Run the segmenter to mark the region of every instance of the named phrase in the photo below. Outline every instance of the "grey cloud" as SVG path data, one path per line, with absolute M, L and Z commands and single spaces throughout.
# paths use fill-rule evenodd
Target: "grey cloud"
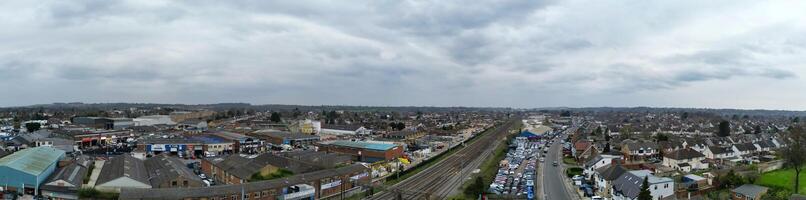
M 752 78 L 761 78 L 773 84 L 806 85 L 801 78 L 806 72 L 800 61 L 805 54 L 802 27 L 781 26 L 782 22 L 806 20 L 806 16 L 797 11 L 771 19 L 755 8 L 759 3 L 778 8 L 806 8 L 802 5 L 782 5 L 772 2 L 703 3 L 696 1 L 672 2 L 494 1 L 385 1 L 359 2 L 325 1 L 313 3 L 301 1 L 204 1 L 182 2 L 126 1 L 63 1 L 35 3 L 11 0 L 0 3 L 1 27 L 14 27 L 0 33 L 0 84 L 18 84 L 37 89 L 37 93 L 10 87 L 5 92 L 22 94 L 20 98 L 0 99 L 0 105 L 19 105 L 34 101 L 92 101 L 137 100 L 141 101 L 207 103 L 226 101 L 248 101 L 253 103 L 466 105 L 475 106 L 575 106 L 594 102 L 580 98 L 617 100 L 635 96 L 635 103 L 667 102 L 669 98 L 643 95 L 694 87 L 729 87 Z M 715 21 L 723 16 L 745 16 L 759 25 L 735 27 Z M 54 85 L 77 88 L 70 93 L 48 96 Z

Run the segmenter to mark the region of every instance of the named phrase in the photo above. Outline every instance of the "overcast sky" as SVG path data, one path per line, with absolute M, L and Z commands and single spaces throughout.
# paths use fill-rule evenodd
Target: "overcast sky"
M 365 1 L 184 1 L 51 1 L 3 0 L 0 6 L 0 106 L 14 106 L 56 102 L 110 102 L 197 103 L 242 102 L 257 104 L 301 104 L 549 107 L 558 106 L 643 106 L 780 109 L 806 110 L 806 1 L 589 1 L 460 0 L 408 1 L 393 0 Z

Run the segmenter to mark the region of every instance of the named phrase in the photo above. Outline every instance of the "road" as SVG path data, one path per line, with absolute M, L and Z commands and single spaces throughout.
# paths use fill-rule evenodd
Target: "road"
M 550 147 L 544 163 L 541 163 L 543 172 L 542 181 L 538 181 L 538 183 L 543 183 L 543 190 L 546 194 L 542 195 L 543 199 L 554 200 L 570 200 L 572 199 L 571 195 L 565 185 L 563 176 L 565 175 L 562 165 L 563 161 L 561 156 L 562 146 L 561 140 L 565 138 L 567 134 L 563 134 L 556 139 L 555 140 Z M 552 162 L 558 162 L 558 166 L 553 166 Z
M 384 192 L 372 196 L 366 199 L 390 200 L 399 198 L 415 200 L 446 199 L 459 189 L 459 188 L 470 175 L 473 170 L 477 169 L 482 162 L 491 156 L 493 150 L 496 144 L 500 144 L 513 126 L 520 122 L 520 118 L 514 118 L 509 120 L 503 124 L 495 127 L 491 132 L 487 132 L 470 142 L 453 154 L 412 176 L 390 187 Z

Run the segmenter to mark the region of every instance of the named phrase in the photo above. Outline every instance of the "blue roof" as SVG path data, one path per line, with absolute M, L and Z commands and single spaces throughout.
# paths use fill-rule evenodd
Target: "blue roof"
M 38 147 L 21 150 L 0 159 L 0 166 L 4 166 L 21 171 L 25 173 L 37 176 L 41 174 L 65 155 L 65 151 L 50 147 L 46 147 Z
M 526 130 L 522 132 L 521 132 L 519 136 L 520 137 L 537 137 L 539 136 L 527 130 Z
M 387 143 L 370 142 L 362 141 L 351 141 L 342 140 L 338 141 L 334 141 L 326 144 L 356 148 L 369 149 L 371 150 L 384 151 L 394 148 L 398 145 Z
M 224 143 L 226 142 L 224 138 L 219 137 L 210 135 L 201 135 L 197 136 L 193 136 L 192 138 L 203 142 L 204 143 L 210 144 L 211 143 Z

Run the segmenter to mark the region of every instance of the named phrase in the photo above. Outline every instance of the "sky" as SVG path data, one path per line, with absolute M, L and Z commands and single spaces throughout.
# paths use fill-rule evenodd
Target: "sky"
M 57 102 L 118 102 L 198 104 L 226 102 L 271 104 L 409 106 L 566 107 L 627 106 L 806 110 L 806 1 L 701 1 L 697 0 L 665 1 L 626 0 L 622 1 L 424 0 L 332 1 L 161 1 L 111 1 L 105 0 L 51 1 L 0 0 L 0 96 L 0 106 L 17 106 Z

